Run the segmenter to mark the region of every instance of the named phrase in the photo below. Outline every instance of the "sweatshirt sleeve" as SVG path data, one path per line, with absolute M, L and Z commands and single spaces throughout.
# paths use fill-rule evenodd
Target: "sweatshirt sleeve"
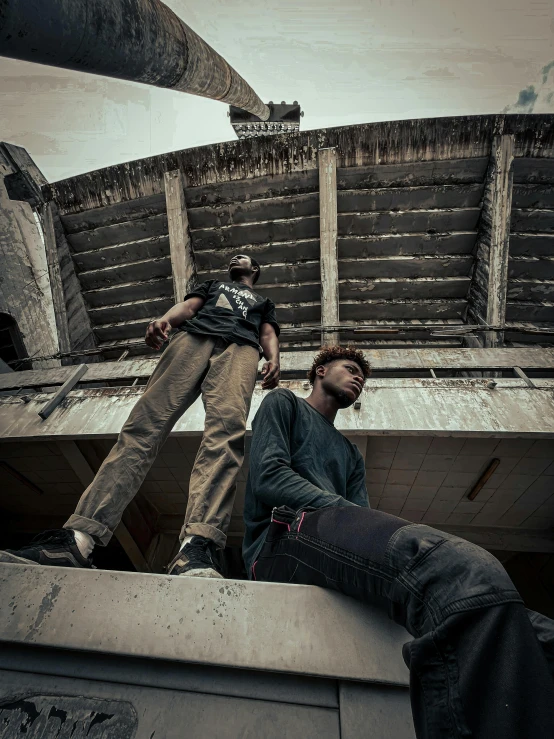
M 335 493 L 323 490 L 307 480 L 292 469 L 291 460 L 290 443 L 295 414 L 294 401 L 286 392 L 276 390 L 268 395 L 261 404 L 254 420 L 252 442 L 250 453 L 250 485 L 254 496 L 270 507 L 285 505 L 295 510 L 308 506 L 312 506 L 317 508 L 335 506 L 351 506 L 355 504 Z
M 347 482 L 347 494 L 348 500 L 357 505 L 364 507 L 369 507 L 368 496 L 365 479 L 366 473 L 364 460 L 361 454 L 357 452 L 356 464 Z

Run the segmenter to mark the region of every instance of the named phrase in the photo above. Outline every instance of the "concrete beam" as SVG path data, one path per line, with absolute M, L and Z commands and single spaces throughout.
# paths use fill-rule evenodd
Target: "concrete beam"
M 0 601 L 16 607 L 0 609 L 0 641 L 100 653 L 212 665 L 407 685 L 408 673 L 401 656 L 402 646 L 410 638 L 406 631 L 388 619 L 384 611 L 324 589 L 308 586 L 197 578 L 184 578 L 121 572 L 72 570 L 61 568 L 0 564 Z
M 347 433 L 365 435 L 414 435 L 495 437 L 526 436 L 536 438 L 554 438 L 554 380 L 535 380 L 538 389 L 530 389 L 522 379 L 499 379 L 489 388 L 490 380 L 459 378 L 449 380 L 405 378 L 375 378 L 368 381 L 361 397 L 361 409 L 350 408 L 339 412 L 336 423 L 338 429 Z M 36 415 L 48 395 L 38 394 L 28 397 L 26 403 L 16 396 L 0 397 L 0 436 L 5 440 L 91 439 L 116 437 L 143 389 L 137 386 L 73 391 L 45 422 Z M 200 398 L 176 424 L 173 435 L 200 435 L 204 428 L 205 413 Z M 283 381 L 282 386 L 287 387 L 301 397 L 306 397 L 310 390 L 305 381 Z M 258 383 L 254 393 L 248 427 L 266 393 Z
M 486 184 L 484 203 L 481 216 L 480 230 L 473 281 L 468 297 L 470 314 L 482 323 L 493 326 L 504 325 L 506 318 L 506 299 L 508 280 L 509 243 L 512 197 L 514 151 L 515 142 L 514 135 L 504 134 L 494 136 Z M 495 347 L 503 344 L 503 331 L 491 331 L 484 334 L 484 346 Z
M 174 170 L 165 174 L 165 187 L 171 261 L 171 266 L 173 277 L 175 301 L 180 302 L 188 292 L 196 278 L 196 268 L 188 220 L 184 191 L 184 177 L 181 170 Z
M 49 202 L 44 204 L 41 209 L 46 256 L 57 330 L 59 351 L 64 353 L 71 352 L 71 345 L 63 284 L 62 283 L 53 215 L 53 204 Z
M 440 349 L 406 349 L 364 350 L 366 356 L 374 371 L 441 369 L 462 370 L 511 369 L 515 366 L 529 370 L 551 370 L 554 365 L 554 348 Z M 158 357 L 149 359 L 137 359 L 118 362 L 104 362 L 88 366 L 87 382 L 110 382 L 149 377 L 155 369 Z M 71 367 L 58 369 L 22 371 L 12 374 L 0 375 L 0 392 L 12 389 L 62 385 L 72 373 Z M 305 374 L 311 365 L 316 352 L 310 351 L 294 351 L 281 354 L 281 371 L 285 374 Z
M 320 212 L 319 216 L 320 232 L 320 263 L 321 285 L 321 324 L 322 328 L 321 341 L 322 345 L 340 343 L 340 333 L 330 331 L 327 327 L 339 325 L 338 255 L 337 246 L 337 161 L 336 148 L 319 149 L 319 194 Z

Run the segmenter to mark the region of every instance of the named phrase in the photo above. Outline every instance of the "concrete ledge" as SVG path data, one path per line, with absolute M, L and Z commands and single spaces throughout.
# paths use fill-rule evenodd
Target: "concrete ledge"
M 347 434 L 396 435 L 479 436 L 503 437 L 524 435 L 537 438 L 554 437 L 554 399 L 552 393 L 553 379 L 534 381 L 541 387 L 531 388 L 521 379 L 495 379 L 494 390 L 488 387 L 486 378 L 427 379 L 409 378 L 374 378 L 367 381 L 361 399 L 361 409 L 348 408 L 339 412 L 335 426 Z M 117 436 L 144 387 L 116 387 L 112 388 L 73 390 L 45 421 L 38 414 L 52 397 L 48 394 L 35 394 L 26 398 L 27 402 L 16 396 L 0 397 L 0 436 L 4 440 L 28 440 L 108 438 Z M 197 435 L 203 433 L 205 418 L 202 402 L 199 398 L 174 425 L 172 435 Z M 307 384 L 300 381 L 285 381 L 280 384 L 303 398 L 309 394 Z M 267 392 L 258 385 L 253 395 L 248 427 Z
M 392 622 L 381 609 L 367 606 L 333 592 L 309 586 L 208 579 L 191 579 L 113 571 L 90 571 L 0 563 L 0 642 L 127 656 L 144 657 L 190 663 L 383 683 L 408 686 L 408 673 L 401 656 L 402 645 L 411 638 L 405 630 Z

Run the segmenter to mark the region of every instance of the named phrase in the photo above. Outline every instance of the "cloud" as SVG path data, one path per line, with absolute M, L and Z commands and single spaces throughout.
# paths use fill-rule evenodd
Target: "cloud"
M 541 80 L 536 85 L 530 85 L 520 91 L 516 103 L 508 105 L 503 109 L 502 113 L 527 113 L 552 112 L 554 108 L 553 97 L 554 99 L 554 74 L 550 74 L 554 69 L 554 60 L 543 67 L 541 71 Z
M 543 74 L 542 80 L 543 84 L 546 84 L 547 82 L 550 70 L 554 69 L 554 61 L 553 61 L 543 67 L 542 72 L 542 76 Z
M 453 77 L 457 76 L 447 67 L 443 67 L 441 68 L 436 68 L 430 69 L 424 72 L 424 75 L 432 77 L 442 78 L 449 77 Z

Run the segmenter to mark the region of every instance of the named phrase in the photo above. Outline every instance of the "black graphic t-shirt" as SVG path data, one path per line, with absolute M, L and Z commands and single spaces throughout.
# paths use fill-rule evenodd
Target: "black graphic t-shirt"
M 185 296 L 185 300 L 196 295 L 206 301 L 194 318 L 183 323 L 178 329 L 192 333 L 214 335 L 227 339 L 231 343 L 252 345 L 259 349 L 259 336 L 260 326 L 264 323 L 271 323 L 278 336 L 280 330 L 276 318 L 274 303 L 269 299 L 261 297 L 248 287 L 237 283 L 214 280 L 208 280 L 197 287 Z

